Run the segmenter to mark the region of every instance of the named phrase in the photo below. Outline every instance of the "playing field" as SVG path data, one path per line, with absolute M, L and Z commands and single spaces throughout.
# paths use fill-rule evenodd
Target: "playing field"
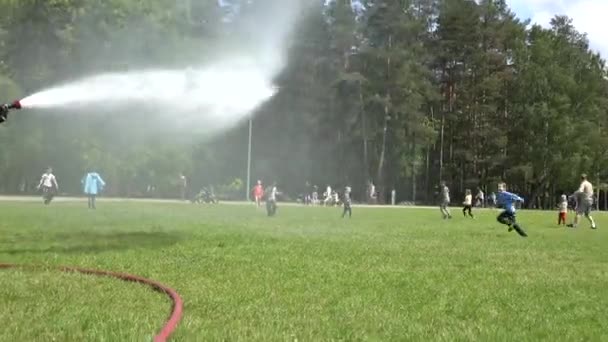
M 280 207 L 277 218 L 268 218 L 257 207 L 236 205 L 198 206 L 187 204 L 100 203 L 99 211 L 88 211 L 83 203 L 56 203 L 47 208 L 37 203 L 0 203 L 0 262 L 73 266 L 126 272 L 157 280 L 176 289 L 185 301 L 184 316 L 174 336 L 175 341 L 349 341 L 425 340 L 462 341 L 608 340 L 608 217 L 596 213 L 600 229 L 594 232 L 585 225 L 575 231 L 556 227 L 557 213 L 520 212 L 519 219 L 531 237 L 524 239 L 495 223 L 495 211 L 478 212 L 477 220 L 467 220 L 458 215 L 452 221 L 441 221 L 438 210 L 416 209 L 354 209 L 353 220 L 340 220 L 340 209 L 293 207 Z M 0 270 L 0 341 L 147 341 L 161 328 L 172 306 L 168 298 L 144 286 L 101 277 L 61 273 L 49 269 L 37 270 Z

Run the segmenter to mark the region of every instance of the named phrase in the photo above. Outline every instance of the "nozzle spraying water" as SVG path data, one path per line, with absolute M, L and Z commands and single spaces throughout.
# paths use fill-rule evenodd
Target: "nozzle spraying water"
M 17 100 L 9 104 L 1 104 L 0 107 L 0 123 L 2 123 L 6 121 L 8 117 L 10 110 L 16 109 L 20 109 L 22 108 L 21 104 L 19 100 Z

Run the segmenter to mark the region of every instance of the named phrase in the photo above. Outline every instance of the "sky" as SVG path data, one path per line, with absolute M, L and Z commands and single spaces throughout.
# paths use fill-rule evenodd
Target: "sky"
M 608 13 L 608 0 L 507 0 L 509 6 L 522 20 L 529 19 L 534 23 L 547 26 L 552 18 L 556 15 L 566 15 L 573 19 L 576 29 L 581 32 L 587 33 L 592 49 L 601 53 L 604 58 L 608 58 L 608 39 L 605 38 L 603 33 L 608 33 L 608 20 L 605 18 Z M 218 0 L 218 3 L 223 6 L 231 4 L 235 0 Z M 332 0 L 325 0 L 328 2 Z
M 574 25 L 579 32 L 587 33 L 592 49 L 601 53 L 604 58 L 608 58 L 608 41 L 605 37 L 605 33 L 608 33 L 608 20 L 605 19 L 608 12 L 608 0 L 507 0 L 510 7 L 521 19 L 531 19 L 533 23 L 539 24 L 546 27 L 553 16 L 558 15 L 566 15 L 573 19 Z

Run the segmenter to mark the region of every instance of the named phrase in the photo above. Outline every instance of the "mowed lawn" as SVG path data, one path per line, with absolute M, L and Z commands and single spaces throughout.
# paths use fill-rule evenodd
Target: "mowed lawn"
M 524 239 L 495 223 L 496 210 L 478 211 L 476 220 L 468 220 L 457 214 L 451 221 L 442 221 L 438 210 L 418 209 L 367 209 L 355 207 L 352 220 L 342 220 L 340 208 L 279 207 L 278 216 L 270 219 L 256 207 L 235 205 L 199 206 L 188 204 L 119 203 L 100 202 L 98 211 L 88 211 L 84 203 L 56 203 L 46 208 L 39 203 L 0 203 L 0 262 L 48 265 L 66 265 L 125 272 L 155 279 L 178 290 L 185 302 L 184 317 L 175 335 L 174 341 L 471 341 L 593 341 L 608 340 L 608 216 L 596 212 L 600 229 L 592 232 L 586 223 L 576 230 L 556 227 L 556 212 L 521 211 L 518 218 L 531 237 Z M 169 299 L 141 285 L 105 278 L 56 272 L 49 268 L 40 270 L 0 270 L 0 341 L 148 341 L 163 324 L 171 305 Z

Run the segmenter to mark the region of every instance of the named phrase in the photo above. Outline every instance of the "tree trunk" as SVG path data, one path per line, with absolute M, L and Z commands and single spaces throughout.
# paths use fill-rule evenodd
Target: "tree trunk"
M 531 193 L 529 197 L 531 200 L 527 203 L 526 207 L 530 209 L 533 207 L 533 202 L 534 204 L 535 199 L 539 198 L 539 195 L 542 193 L 540 192 L 545 190 L 545 186 L 549 178 L 545 173 L 537 183 L 536 187 L 532 188 Z
M 378 164 L 376 179 L 377 179 L 378 191 L 379 195 L 378 196 L 378 201 L 383 201 L 384 195 L 385 186 L 384 181 L 384 169 L 386 149 L 386 145 L 388 126 L 389 117 L 388 110 L 388 105 L 385 105 L 384 114 L 385 114 L 383 130 L 383 135 L 382 142 L 381 151 Z
M 364 101 L 363 97 L 362 88 L 362 81 L 359 81 L 359 95 L 361 118 L 362 127 L 363 145 L 363 175 L 366 182 L 370 181 L 369 176 L 368 146 L 367 124 Z
M 412 202 L 416 204 L 416 192 L 417 188 L 416 179 L 416 149 L 415 134 L 412 134 L 411 154 L 412 158 L 412 164 L 411 162 L 412 171 L 411 173 L 412 177 L 411 181 L 412 185 Z
M 444 151 L 444 141 L 445 121 L 445 114 L 444 112 L 441 119 L 440 136 L 440 144 L 439 173 L 439 182 L 443 181 L 443 171 Z
M 390 52 L 392 49 L 392 34 L 389 34 L 387 40 L 387 49 L 389 54 L 386 60 L 386 85 L 385 94 L 384 115 L 384 121 L 381 151 L 377 171 L 378 199 L 383 204 L 385 196 L 384 168 L 386 151 L 386 144 L 389 118 L 389 105 L 391 101 L 390 94 L 389 82 L 391 74 L 391 59 Z

